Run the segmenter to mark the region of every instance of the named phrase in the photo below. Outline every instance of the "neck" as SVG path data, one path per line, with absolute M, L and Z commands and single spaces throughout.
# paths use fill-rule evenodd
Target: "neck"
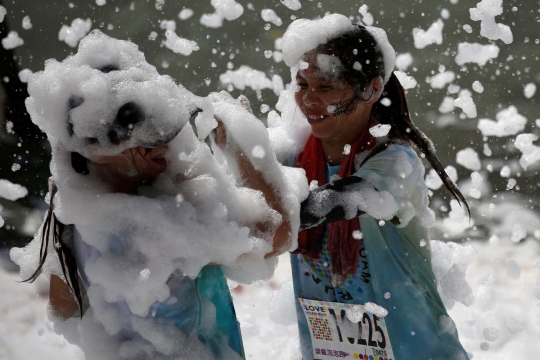
M 367 107 L 364 107 L 361 112 L 354 114 L 354 118 L 351 118 L 351 121 L 345 121 L 340 124 L 347 128 L 332 137 L 321 139 L 323 151 L 325 156 L 325 160 L 331 165 L 338 165 L 342 164 L 347 154 L 344 154 L 345 145 L 352 145 L 368 125 L 371 112 L 371 106 Z

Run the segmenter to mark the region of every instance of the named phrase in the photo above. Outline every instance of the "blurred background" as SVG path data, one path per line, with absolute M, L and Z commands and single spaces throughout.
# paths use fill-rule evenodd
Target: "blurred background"
M 417 84 L 406 91 L 413 120 L 433 140 L 442 165 L 452 165 L 457 171 L 458 183 L 471 205 L 472 219 L 468 219 L 460 209 L 451 207 L 447 193 L 433 185 L 432 207 L 440 219 L 431 238 L 461 242 L 478 241 L 479 247 L 504 241 L 523 248 L 512 247 L 512 252 L 524 251 L 528 264 L 519 263 L 522 270 L 538 271 L 533 260 L 539 258 L 540 218 L 538 209 L 540 198 L 540 162 L 533 163 L 526 170 L 518 163 L 522 154 L 514 145 L 515 135 L 485 137 L 478 128 L 479 118 L 496 120 L 496 115 L 511 105 L 527 120 L 521 132 L 540 135 L 540 93 L 532 90 L 540 84 L 540 0 L 504 0 L 502 13 L 495 20 L 510 27 L 514 40 L 507 44 L 500 40 L 490 40 L 480 35 L 480 22 L 471 20 L 470 9 L 476 7 L 478 0 L 367 0 L 359 2 L 336 0 L 300 0 L 301 8 L 293 11 L 278 0 L 238 1 L 244 12 L 234 20 L 220 18 L 210 0 L 197 1 L 177 0 L 0 0 L 0 4 L 8 10 L 0 26 L 0 39 L 5 38 L 14 30 L 25 43 L 12 49 L 0 48 L 0 177 L 28 188 L 28 195 L 16 201 L 0 198 L 0 214 L 6 223 L 0 229 L 0 250 L 5 268 L 15 271 L 7 259 L 7 250 L 13 246 L 23 246 L 30 241 L 41 222 L 46 206 L 44 201 L 49 173 L 50 150 L 45 135 L 30 121 L 23 102 L 28 95 L 23 70 L 41 71 L 47 58 L 62 60 L 77 50 L 58 38 L 63 25 L 70 26 L 75 18 L 84 20 L 90 29 L 98 29 L 113 37 L 133 41 L 160 73 L 169 75 L 197 95 L 206 96 L 209 92 L 228 89 L 235 97 L 244 93 L 251 101 L 255 114 L 265 123 L 269 110 L 275 109 L 280 87 L 275 84 L 276 74 L 286 84 L 290 82 L 290 69 L 281 61 L 279 40 L 292 20 L 298 18 L 313 18 L 336 12 L 384 29 L 397 54 L 410 53 L 413 63 L 401 69 L 416 80 Z M 458 65 L 455 60 L 459 43 L 496 44 L 501 52 L 483 66 L 473 63 Z M 413 28 L 427 29 L 440 19 L 444 25 L 441 41 L 421 48 L 415 46 Z M 198 49 L 187 56 L 176 53 L 164 45 L 166 29 L 173 29 L 178 36 L 197 42 Z M 469 118 L 459 107 L 441 105 L 446 97 L 457 98 L 467 89 L 477 109 L 477 116 Z M 470 147 L 479 155 L 480 167 L 470 166 L 472 159 L 456 160 L 457 152 Z M 537 286 L 540 301 L 540 284 L 538 278 L 523 284 L 529 300 L 534 300 L 533 289 Z M 447 73 L 442 86 L 434 86 L 432 76 Z M 262 9 L 273 9 L 276 15 L 265 19 L 261 14 Z M 483 84 L 483 93 L 472 89 L 475 80 Z M 498 252 L 492 246 L 484 252 L 496 257 Z M 509 257 L 507 250 L 501 249 L 500 257 Z M 263 285 L 274 290 L 279 283 Z

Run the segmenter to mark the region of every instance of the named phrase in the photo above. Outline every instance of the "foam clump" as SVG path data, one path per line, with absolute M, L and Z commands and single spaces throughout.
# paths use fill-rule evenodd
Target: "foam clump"
M 445 96 L 442 103 L 441 104 L 438 109 L 442 114 L 446 114 L 452 112 L 455 108 L 454 99 L 455 101 L 455 99 L 449 96 Z
M 521 134 L 516 137 L 514 144 L 514 146 L 523 153 L 519 161 L 519 163 L 525 171 L 531 164 L 540 161 L 540 146 L 533 145 L 533 142 L 539 139 L 538 135 L 532 134 Z
M 30 96 L 25 102 L 33 121 L 48 135 L 52 144 L 60 143 L 69 151 L 77 151 L 86 157 L 117 154 L 129 147 L 160 142 L 165 143 L 170 140 L 165 134 L 176 134 L 188 120 L 191 112 L 199 105 L 194 96 L 167 76 L 160 76 L 154 67 L 147 63 L 135 44 L 110 38 L 96 29 L 80 42 L 78 53 L 61 62 L 51 59 L 46 62 L 44 71 L 40 71 L 30 76 L 29 87 Z M 117 120 L 117 114 L 128 107 L 139 119 L 131 130 L 123 128 Z M 110 131 L 114 131 L 116 136 L 124 140 L 119 146 L 111 142 Z M 143 117 L 149 121 L 140 121 Z
M 234 0 L 211 0 L 211 5 L 214 7 L 215 11 L 213 14 L 203 14 L 200 20 L 200 23 L 205 26 L 212 28 L 220 28 L 223 24 L 223 20 L 225 19 L 229 21 L 232 21 L 237 19 L 243 14 L 244 10 L 243 6 Z
M 430 243 L 430 247 L 432 258 L 432 267 L 437 280 L 439 293 L 448 308 L 452 307 L 455 300 L 466 306 L 471 306 L 476 301 L 471 287 L 466 280 L 466 273 L 468 266 L 477 256 L 476 250 L 471 246 L 465 246 L 452 242 L 447 243 L 433 239 Z
M 397 55 L 395 63 L 396 68 L 402 71 L 406 71 L 408 67 L 412 64 L 413 60 L 412 56 L 409 52 Z
M 14 201 L 24 197 L 28 194 L 28 190 L 23 186 L 16 184 L 4 179 L 0 179 L 0 197 L 9 200 Z
M 241 65 L 237 70 L 228 70 L 224 73 L 220 75 L 220 82 L 225 85 L 231 85 L 235 88 L 241 90 L 248 88 L 258 91 L 265 89 L 272 89 L 277 96 L 284 90 L 283 85 L 283 81 L 279 75 L 275 74 L 272 79 L 269 79 L 264 72 L 252 68 L 246 65 Z
M 263 9 L 261 12 L 261 17 L 265 22 L 269 22 L 277 26 L 281 26 L 283 23 L 282 19 L 276 14 L 274 10 L 270 9 Z
M 295 298 L 292 281 L 288 280 L 283 282 L 279 290 L 273 293 L 268 303 L 268 316 L 275 324 L 287 326 L 295 324 L 296 320 Z
M 445 71 L 438 74 L 437 74 L 430 78 L 429 81 L 430 84 L 433 89 L 443 89 L 446 85 L 451 83 L 454 81 L 455 77 L 455 73 L 452 71 Z
M 478 93 L 483 93 L 484 89 L 484 87 L 480 81 L 474 81 L 472 85 L 473 90 Z
M 458 53 L 456 56 L 455 60 L 458 65 L 463 65 L 469 63 L 475 63 L 481 66 L 483 66 L 490 60 L 498 57 L 500 51 L 499 47 L 493 44 L 484 45 L 477 43 L 471 43 L 463 42 L 458 45 Z
M 524 96 L 528 99 L 532 98 L 535 95 L 536 91 L 537 88 L 535 83 L 529 83 L 525 85 L 524 90 Z
M 176 24 L 175 20 L 162 20 L 160 23 L 160 28 L 162 29 L 175 31 L 176 29 Z
M 461 165 L 470 170 L 476 171 L 481 169 L 481 162 L 477 152 L 471 148 L 466 148 L 457 152 L 456 157 L 456 162 Z
M 192 9 L 188 8 L 184 8 L 179 12 L 178 17 L 181 20 L 186 20 L 193 16 L 194 12 Z
M 22 69 L 18 74 L 18 76 L 21 82 L 25 83 L 28 82 L 29 75 L 30 76 L 33 72 L 29 69 Z
M 100 254 L 85 261 L 84 270 L 90 284 L 87 289 L 90 307 L 83 318 L 55 322 L 55 326 L 69 341 L 79 345 L 88 360 L 109 358 L 176 359 L 186 355 L 186 347 L 193 351 L 188 358 L 211 359 L 207 345 L 179 331 L 171 322 L 154 316 L 157 305 L 177 301 L 174 284 L 187 276 L 194 278 L 210 263 L 220 264 L 226 276 L 238 282 L 248 283 L 272 277 L 278 258 L 264 259 L 272 249 L 273 236 L 284 217 L 269 206 L 262 193 L 243 186 L 235 158 L 209 140 L 212 147 L 197 137 L 216 126 L 214 114 L 222 121 L 233 148 L 247 156 L 255 169 L 260 170 L 283 204 L 293 229 L 299 227 L 299 205 L 309 192 L 299 169 L 287 169 L 278 163 L 272 152 L 268 134 L 264 126 L 246 107 L 244 99 L 236 100 L 226 93 L 212 94 L 207 98 L 198 98 L 167 76 L 160 75 L 133 43 L 113 39 L 96 30 L 82 40 L 77 53 L 61 62 L 48 59 L 44 69 L 29 77 L 27 108 L 32 119 L 47 135 L 53 150 L 52 177 L 59 190 L 54 199 L 55 215 L 62 224 L 73 225 L 84 241 Z M 100 155 L 114 155 L 134 146 L 154 147 L 168 144 L 167 168 L 152 184 L 138 187 L 138 196 L 112 192 L 108 184 L 95 172 L 94 162 L 90 161 L 88 175 L 74 172 L 70 153 L 75 152 L 91 160 Z M 11 259 L 20 265 L 22 278 L 27 278 L 33 273 L 39 257 L 41 240 L 39 234 L 27 247 L 11 249 Z M 44 274 L 62 275 L 51 241 Z M 296 231 L 291 231 L 289 240 L 278 250 L 285 251 L 296 247 Z M 191 114 L 201 110 L 195 121 L 197 133 L 188 121 Z M 265 225 L 263 231 L 256 226 L 262 221 Z
M 483 0 L 477 4 L 475 8 L 470 8 L 470 18 L 474 21 L 481 21 L 481 28 L 480 35 L 491 40 L 501 40 L 506 44 L 512 43 L 513 39 L 513 35 L 511 29 L 506 25 L 500 23 L 496 23 L 495 17 L 501 15 L 503 11 L 502 4 L 504 0 Z
M 304 19 L 299 19 L 292 22 L 283 36 L 282 44 L 285 63 L 290 67 L 297 66 L 297 63 L 304 54 L 314 49 L 319 45 L 327 43 L 328 40 L 348 31 L 353 30 L 353 26 L 350 20 L 343 15 L 337 14 L 330 14 L 321 19 L 312 20 Z
M 381 137 L 385 136 L 389 133 L 391 129 L 391 125 L 387 124 L 379 124 L 374 126 L 369 129 L 370 134 L 375 137 Z
M 398 70 L 393 72 L 394 73 L 403 87 L 405 90 L 415 88 L 417 84 L 417 80 L 414 77 L 409 75 L 402 71 Z
M 428 30 L 424 30 L 419 28 L 414 28 L 412 33 L 414 41 L 414 46 L 418 49 L 422 49 L 432 44 L 436 44 L 440 45 L 443 41 L 442 31 L 444 27 L 443 19 L 439 19 L 431 25 Z
M 388 310 L 377 304 L 372 302 L 366 302 L 364 306 L 365 311 L 369 312 L 375 315 L 380 318 L 384 318 L 388 313 Z
M 187 56 L 193 52 L 199 50 L 199 46 L 198 46 L 197 42 L 180 37 L 175 33 L 174 29 L 168 29 L 165 33 L 166 40 L 164 43 L 164 45 L 175 53 Z
M 0 22 L 1 24 L 4 20 L 5 16 L 7 13 L 7 11 L 5 7 L 0 5 Z
M 281 3 L 289 9 L 295 11 L 299 10 L 301 8 L 301 4 L 299 0 L 280 0 Z
M 358 11 L 362 16 L 362 23 L 363 23 L 368 26 L 372 26 L 374 22 L 373 16 L 372 14 L 368 12 L 368 6 L 364 4 L 364 5 L 361 6 Z
M 299 19 L 290 24 L 283 36 L 282 44 L 283 48 L 283 59 L 288 66 L 294 69 L 298 69 L 300 61 L 303 55 L 314 49 L 319 45 L 327 43 L 329 40 L 354 29 L 354 27 L 350 20 L 346 16 L 339 14 L 327 14 L 321 19 L 310 20 L 306 19 Z M 387 36 L 385 31 L 377 27 L 366 26 L 366 28 L 375 39 L 384 57 L 385 71 L 385 84 L 389 79 L 393 70 L 395 59 L 395 51 L 388 41 Z
M 397 203 L 390 193 L 385 191 L 379 192 L 371 184 L 362 182 L 360 183 L 346 186 L 344 190 L 339 192 L 330 189 L 317 192 L 310 197 L 306 206 L 306 211 L 317 217 L 323 217 L 336 207 L 342 207 L 345 213 L 345 219 L 351 219 L 357 215 L 358 210 L 365 212 L 376 219 L 389 220 L 393 218 L 397 213 L 399 208 Z
M 76 47 L 80 40 L 86 36 L 90 30 L 92 26 L 92 22 L 89 18 L 85 20 L 77 18 L 72 21 L 71 26 L 62 25 L 58 35 L 58 40 L 63 41 L 71 47 Z
M 426 185 L 429 189 L 436 190 L 440 188 L 443 184 L 442 180 L 440 178 L 437 173 L 434 169 L 431 169 L 429 173 L 427 174 L 425 179 Z M 444 168 L 445 171 L 448 175 L 451 180 L 455 183 L 458 179 L 457 171 L 455 167 L 454 167 L 450 165 Z
M 461 206 L 457 200 L 452 199 L 450 202 L 451 211 L 449 212 L 448 217 L 444 218 L 442 226 L 445 231 L 451 235 L 459 235 L 465 230 L 474 226 L 474 221 L 468 217 L 465 209 Z
M 476 106 L 469 92 L 465 93 L 465 92 L 461 93 L 460 93 L 459 97 L 454 100 L 454 103 L 455 107 L 458 107 L 462 109 L 465 115 L 469 118 L 475 118 L 477 115 L 477 111 Z
M 483 136 L 490 136 L 503 137 L 517 134 L 523 131 L 528 120 L 523 115 L 519 114 L 517 109 L 514 105 L 500 111 L 496 115 L 496 121 L 484 118 L 480 119 L 477 126 Z
M 20 37 L 16 31 L 10 31 L 6 37 L 2 39 L 2 46 L 7 50 L 9 50 L 20 46 L 24 44 L 24 40 Z
M 31 20 L 29 16 L 25 16 L 22 21 L 22 25 L 23 29 L 28 30 L 32 29 L 33 26 Z

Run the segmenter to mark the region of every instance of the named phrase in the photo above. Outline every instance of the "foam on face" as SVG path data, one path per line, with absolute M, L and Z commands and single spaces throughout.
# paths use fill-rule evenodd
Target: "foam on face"
M 176 85 L 172 78 L 159 75 L 155 68 L 146 62 L 144 57 L 135 44 L 111 38 L 96 29 L 80 42 L 78 53 L 60 62 L 53 59 L 47 61 L 44 70 L 31 75 L 28 89 L 30 96 L 25 102 L 33 121 L 47 134 L 52 145 L 61 144 L 66 150 L 78 152 L 86 157 L 117 154 L 125 149 L 139 145 L 152 147 L 166 143 L 172 139 L 189 119 L 190 113 L 197 105 L 194 96 L 181 86 Z M 115 144 L 114 137 L 124 141 L 119 145 Z

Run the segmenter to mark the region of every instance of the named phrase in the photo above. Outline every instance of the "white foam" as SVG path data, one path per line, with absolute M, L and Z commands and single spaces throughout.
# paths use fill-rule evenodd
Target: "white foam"
M 466 148 L 457 152 L 456 157 L 456 162 L 461 165 L 470 170 L 476 171 L 481 169 L 481 162 L 476 151 L 471 148 Z
M 475 63 L 481 66 L 483 66 L 491 59 L 497 58 L 499 54 L 499 47 L 495 45 L 491 44 L 487 45 L 483 45 L 478 43 L 471 43 L 463 42 L 458 45 L 458 53 L 455 60 L 458 65 L 463 65 L 467 63 Z
M 476 106 L 471 96 L 467 94 L 463 94 L 463 96 L 460 92 L 460 96 L 454 100 L 454 105 L 457 107 L 461 108 L 468 118 L 474 118 L 478 115 L 477 114 Z
M 539 139 L 538 135 L 532 134 L 519 134 L 515 139 L 514 146 L 523 153 L 519 161 L 519 163 L 525 171 L 531 164 L 540 161 L 540 147 L 532 144 Z
M 263 9 L 261 12 L 261 17 L 265 22 L 269 22 L 277 26 L 282 26 L 283 22 L 279 16 L 277 15 L 273 9 Z
M 405 90 L 406 89 L 411 89 L 415 87 L 416 87 L 417 83 L 416 79 L 402 71 L 396 70 L 398 71 L 394 71 L 394 73 Z
M 532 98 L 535 95 L 537 88 L 535 83 L 529 83 L 525 85 L 524 90 L 524 96 L 528 99 Z
M 197 42 L 183 38 L 178 36 L 174 30 L 167 30 L 165 33 L 166 41 L 164 41 L 164 45 L 171 50 L 176 53 L 181 55 L 188 56 L 194 51 L 198 51 L 199 49 Z
M 420 28 L 414 28 L 412 32 L 414 43 L 415 48 L 422 49 L 432 44 L 436 44 L 440 45 L 443 41 L 442 31 L 444 27 L 443 19 L 439 19 L 431 25 L 428 30 L 424 30 Z
M 280 0 L 281 3 L 289 9 L 295 11 L 299 10 L 301 8 L 301 4 L 299 0 Z
M 515 106 L 509 106 L 509 107 L 500 111 L 496 115 L 496 121 L 485 118 L 480 119 L 478 123 L 478 128 L 481 132 L 483 136 L 490 136 L 503 137 L 518 134 L 524 130 L 527 122 L 526 118 L 520 114 Z
M 428 81 L 433 89 L 443 89 L 446 85 L 451 83 L 454 81 L 455 77 L 455 73 L 452 71 L 443 71 L 431 77 Z
M 375 137 L 382 137 L 386 136 L 389 133 L 391 129 L 391 125 L 387 124 L 379 124 L 369 128 L 369 130 L 370 134 Z
M 23 186 L 16 184 L 4 179 L 0 179 L 0 197 L 13 201 L 17 200 L 24 197 L 28 194 L 28 190 Z
M 18 74 L 18 76 L 21 82 L 25 83 L 27 82 L 30 75 L 34 73 L 29 69 L 22 69 Z
M 10 31 L 6 37 L 2 39 L 2 46 L 7 50 L 9 50 L 20 46 L 24 44 L 24 40 L 20 37 L 16 31 Z
M 401 54 L 397 55 L 395 63 L 395 65 L 397 69 L 402 71 L 406 71 L 408 67 L 412 64 L 413 60 L 412 56 L 409 52 Z
M 483 93 L 484 89 L 484 88 L 480 81 L 474 81 L 472 85 L 473 90 L 478 93 Z
M 26 15 L 28 16 L 23 17 L 22 24 L 23 29 L 28 30 L 32 29 L 33 26 L 31 22 L 30 16 Z
M 501 40 L 506 44 L 512 43 L 513 39 L 513 35 L 511 29 L 506 25 L 500 23 L 496 23 L 495 17 L 502 14 L 503 10 L 502 6 L 503 0 L 482 0 L 481 2 L 477 3 L 476 8 L 472 8 L 469 10 L 471 20 L 476 21 L 481 21 L 481 28 L 480 35 L 492 40 Z
M 75 18 L 72 22 L 70 26 L 62 25 L 58 35 L 58 40 L 63 41 L 71 47 L 76 47 L 81 39 L 87 35 L 90 30 L 92 26 L 92 22 L 90 18 L 84 20 L 80 18 Z
M 181 20 L 186 20 L 193 16 L 194 12 L 192 9 L 188 8 L 184 8 L 179 12 L 178 17 Z

